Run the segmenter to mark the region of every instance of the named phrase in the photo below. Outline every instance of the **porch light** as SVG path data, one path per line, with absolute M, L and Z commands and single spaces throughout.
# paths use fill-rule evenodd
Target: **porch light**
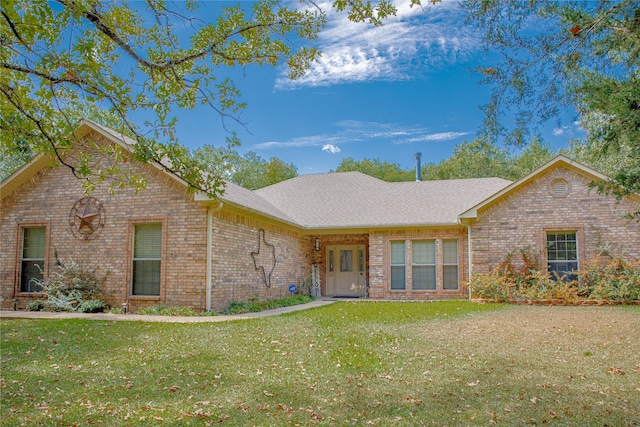
M 320 240 L 319 238 L 315 238 L 315 251 L 319 251 L 320 249 Z

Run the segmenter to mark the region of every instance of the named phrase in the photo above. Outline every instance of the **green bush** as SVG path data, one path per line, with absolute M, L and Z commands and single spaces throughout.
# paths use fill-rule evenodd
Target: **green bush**
M 258 312 L 266 310 L 295 305 L 302 304 L 313 301 L 315 298 L 309 295 L 293 295 L 293 296 L 263 301 L 260 301 L 258 297 L 250 297 L 247 302 L 232 302 L 224 311 L 225 314 L 242 314 L 252 312 Z
M 26 308 L 27 311 L 42 311 L 45 307 L 45 301 L 40 299 L 36 299 L 27 303 Z
M 197 312 L 191 308 L 187 307 L 168 307 L 160 305 L 156 305 L 154 306 L 150 306 L 140 310 L 139 309 L 137 313 L 141 315 L 149 315 L 172 316 L 185 316 L 189 317 L 193 316 L 197 316 Z
M 93 299 L 89 300 L 85 300 L 80 303 L 76 309 L 76 311 L 83 313 L 98 313 L 103 312 L 107 308 L 107 304 L 103 301 L 98 299 Z

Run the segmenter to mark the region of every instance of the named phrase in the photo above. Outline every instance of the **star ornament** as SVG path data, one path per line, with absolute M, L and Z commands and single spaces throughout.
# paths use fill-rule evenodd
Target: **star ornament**
M 72 232 L 78 238 L 86 240 L 95 238 L 104 226 L 105 218 L 104 209 L 102 203 L 93 197 L 84 197 L 75 203 L 70 212 L 69 219 Z

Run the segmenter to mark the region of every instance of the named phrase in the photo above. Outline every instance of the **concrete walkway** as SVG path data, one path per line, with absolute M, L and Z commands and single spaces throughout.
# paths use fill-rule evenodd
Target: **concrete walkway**
M 79 319 L 92 320 L 125 321 L 164 322 L 181 323 L 221 322 L 245 319 L 260 318 L 309 309 L 326 305 L 336 302 L 336 299 L 322 298 L 318 298 L 308 303 L 258 312 L 234 315 L 200 316 L 186 317 L 188 316 L 167 316 L 124 314 L 90 313 L 48 312 L 16 311 L 0 311 L 0 319 L 16 318 L 33 319 Z

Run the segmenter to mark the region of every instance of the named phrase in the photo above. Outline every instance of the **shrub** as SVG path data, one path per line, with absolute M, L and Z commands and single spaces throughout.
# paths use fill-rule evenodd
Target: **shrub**
M 137 313 L 141 315 L 149 315 L 172 316 L 185 316 L 189 317 L 193 316 L 197 316 L 197 312 L 191 308 L 187 307 L 168 307 L 160 305 L 156 305 L 154 306 L 150 306 L 140 310 L 139 309 Z
M 97 313 L 104 312 L 105 308 L 107 308 L 107 304 L 103 301 L 98 299 L 93 299 L 89 300 L 83 300 L 78 306 L 76 311 L 83 313 Z
M 586 299 L 622 302 L 640 301 L 640 262 L 629 262 L 617 257 L 605 257 L 598 256 L 585 263 L 578 273 L 579 280 L 568 280 L 564 277 L 555 277 L 555 280 L 541 269 L 535 257 L 531 255 L 530 250 L 526 248 L 510 254 L 488 274 L 474 274 L 467 284 L 471 287 L 472 297 L 500 301 L 515 300 L 560 300 L 568 303 Z M 518 252 L 522 255 L 523 266 L 517 269 L 513 264 L 513 256 Z
M 583 269 L 579 272 L 579 276 L 584 289 L 584 296 L 590 299 L 615 301 L 622 302 L 628 302 L 640 300 L 640 261 L 632 262 L 628 262 L 620 258 L 615 257 L 608 260 L 604 257 L 598 256 L 586 263 Z
M 258 297 L 250 297 L 247 302 L 232 302 L 224 311 L 225 314 L 242 314 L 252 312 L 258 312 L 266 310 L 295 305 L 302 304 L 315 300 L 314 296 L 304 295 L 295 295 L 293 296 L 263 301 L 260 301 Z
M 45 305 L 45 301 L 40 299 L 36 299 L 27 303 L 26 308 L 27 311 L 40 311 L 44 309 Z
M 78 309 L 85 300 L 93 300 L 97 297 L 103 295 L 102 288 L 107 279 L 108 273 L 101 277 L 97 275 L 98 267 L 91 270 L 85 269 L 74 260 L 70 260 L 65 263 L 60 259 L 56 257 L 57 271 L 55 271 L 48 277 L 39 283 L 42 287 L 42 291 L 46 298 L 45 306 L 54 311 L 79 311 Z
M 124 312 L 122 308 L 118 307 L 113 307 L 109 309 L 109 314 L 124 314 Z

